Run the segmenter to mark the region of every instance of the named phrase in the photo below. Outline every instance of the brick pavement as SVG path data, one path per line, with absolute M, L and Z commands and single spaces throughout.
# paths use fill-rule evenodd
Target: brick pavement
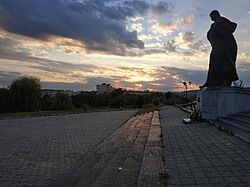
M 38 117 L 26 118 L 18 119 L 0 120 L 0 186 L 45 186 L 56 179 L 58 175 L 70 171 L 74 168 L 82 164 L 82 160 L 86 155 L 86 153 L 90 152 L 102 141 L 111 134 L 135 113 L 135 111 L 118 111 L 114 112 L 104 112 L 56 116 Z
M 128 121 L 100 144 L 90 153 L 89 157 L 84 158 L 81 165 L 73 170 L 58 177 L 56 181 L 50 184 L 50 186 L 107 186 L 129 186 L 127 187 L 136 186 L 161 186 L 162 182 L 160 174 L 165 172 L 164 164 L 162 160 L 162 153 L 160 137 L 160 126 L 158 112 L 154 112 L 135 116 Z
M 220 186 L 250 186 L 250 145 L 236 137 L 224 132 L 209 124 L 204 122 L 202 123 L 182 124 L 182 119 L 187 117 L 187 114 L 175 107 L 167 106 L 162 108 L 160 113 L 163 138 L 165 162 L 168 178 L 168 185 L 171 186 Z

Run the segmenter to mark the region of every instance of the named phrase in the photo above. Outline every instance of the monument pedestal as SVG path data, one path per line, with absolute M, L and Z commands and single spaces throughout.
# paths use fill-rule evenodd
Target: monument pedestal
M 248 111 L 250 110 L 250 94 L 241 91 L 237 88 L 222 86 L 216 86 L 214 87 L 207 87 L 207 89 L 199 91 L 198 94 L 197 102 L 198 106 L 197 106 L 201 113 L 203 119 L 211 119 L 215 120 L 219 118 L 220 117 L 224 117 L 228 116 L 232 114 L 237 114 L 241 112 Z

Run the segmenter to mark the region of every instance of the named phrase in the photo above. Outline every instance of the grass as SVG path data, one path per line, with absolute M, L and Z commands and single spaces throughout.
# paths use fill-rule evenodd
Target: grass
M 59 115 L 74 114 L 83 113 L 100 112 L 115 111 L 119 111 L 119 108 L 101 107 L 88 107 L 86 111 L 86 109 L 80 109 L 62 110 L 54 110 L 44 111 L 26 112 L 8 113 L 6 113 L 0 114 L 0 119 L 11 118 L 20 118 L 29 117 L 48 116 Z M 139 109 L 138 112 L 134 115 L 138 115 L 147 113 L 152 112 L 159 109 L 160 108 L 153 105 L 146 105 Z M 127 107 L 129 108 L 124 108 L 123 110 L 129 110 L 133 109 L 131 108 Z
M 62 110 L 57 110 L 43 111 L 27 112 L 9 113 L 0 114 L 0 119 L 9 118 L 18 118 L 29 117 L 46 116 L 59 115 L 72 114 L 83 113 L 98 112 L 113 111 L 117 111 L 120 109 L 115 108 L 99 107 L 97 108 L 88 108 L 87 110 L 81 109 Z
M 155 111 L 159 111 L 159 107 L 152 105 L 147 105 L 145 106 L 138 110 L 139 111 L 135 114 L 138 115 L 143 114 Z
M 60 115 L 68 113 L 82 113 L 85 111 L 81 110 L 61 110 L 63 111 L 59 110 L 61 111 L 43 111 L 27 112 L 10 113 L 8 113 L 0 114 L 0 118 L 13 118 L 30 117 L 41 116 L 56 115 Z

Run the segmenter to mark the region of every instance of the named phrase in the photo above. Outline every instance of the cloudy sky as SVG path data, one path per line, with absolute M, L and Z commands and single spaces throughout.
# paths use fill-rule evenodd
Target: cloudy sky
M 206 38 L 206 34 L 211 24 L 209 13 L 216 8 L 222 15 L 237 23 L 238 27 L 234 34 L 238 43 L 237 71 L 245 86 L 250 86 L 250 5 L 249 0 L 165 0 L 159 1 L 155 0 L 0 0 L 0 86 L 8 86 L 14 79 L 25 75 L 38 77 L 42 83 L 43 88 L 85 90 L 96 90 L 96 85 L 105 82 L 117 87 L 138 90 L 173 91 L 183 91 L 183 81 L 192 81 L 191 89 L 196 89 L 205 82 L 211 48 Z

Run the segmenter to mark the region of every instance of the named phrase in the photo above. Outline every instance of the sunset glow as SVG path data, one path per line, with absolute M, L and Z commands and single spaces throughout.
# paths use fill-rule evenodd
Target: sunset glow
M 243 0 L 239 3 L 233 0 L 205 1 L 194 0 L 182 1 L 169 0 L 155 1 L 148 0 L 144 1 L 112 1 L 82 0 L 65 1 L 59 0 L 34 0 L 30 1 L 18 0 L 2 0 L 0 4 L 0 86 L 6 87 L 15 79 L 23 75 L 34 76 L 41 80 L 43 88 L 84 90 L 95 90 L 96 85 L 104 82 L 127 89 L 163 91 L 183 91 L 183 81 L 191 81 L 190 89 L 198 89 L 198 86 L 204 83 L 206 78 L 211 47 L 206 38 L 206 34 L 211 24 L 209 14 L 211 10 L 218 9 L 222 14 L 238 24 L 235 34 L 239 49 L 238 53 L 237 68 L 240 79 L 243 80 L 245 86 L 250 86 L 250 13 L 249 15 L 250 5 L 248 0 Z

